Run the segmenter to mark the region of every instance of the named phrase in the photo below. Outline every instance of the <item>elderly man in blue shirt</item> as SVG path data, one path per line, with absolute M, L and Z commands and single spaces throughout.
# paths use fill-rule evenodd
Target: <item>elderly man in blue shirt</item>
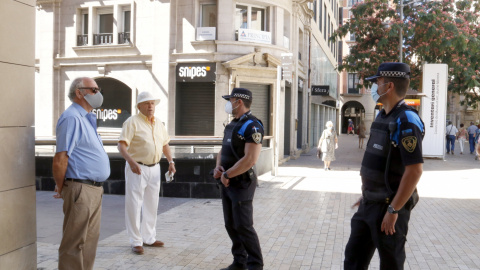
M 54 198 L 62 198 L 64 202 L 63 207 L 64 216 L 62 240 L 59 249 L 59 261 L 58 266 L 59 270 L 66 269 L 93 269 L 100 230 L 101 208 L 103 189 L 103 182 L 107 180 L 110 174 L 109 158 L 103 147 L 102 141 L 97 132 L 96 115 L 90 112 L 95 108 L 100 107 L 103 102 L 103 97 L 95 81 L 91 78 L 84 77 L 73 80 L 67 97 L 73 102 L 61 115 L 56 126 L 56 134 L 57 144 L 56 153 L 53 159 L 53 176 L 56 183 Z
M 478 128 L 473 122 L 469 123 L 471 124 L 467 129 L 469 136 L 470 154 L 473 154 L 475 149 L 475 136 L 478 129 Z

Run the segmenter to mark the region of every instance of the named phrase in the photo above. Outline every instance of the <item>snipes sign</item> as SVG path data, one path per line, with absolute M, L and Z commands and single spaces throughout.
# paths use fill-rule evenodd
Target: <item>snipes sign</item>
M 216 63 L 182 63 L 177 65 L 176 72 L 176 82 L 211 82 L 215 81 L 216 77 Z

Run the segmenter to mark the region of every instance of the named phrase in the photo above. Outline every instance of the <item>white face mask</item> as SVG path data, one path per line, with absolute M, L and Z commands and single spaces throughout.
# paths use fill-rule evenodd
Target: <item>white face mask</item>
M 91 106 L 94 108 L 96 108 L 100 107 L 103 103 L 103 95 L 102 95 L 99 90 L 96 94 L 92 95 L 87 94 L 87 95 L 84 96 L 85 99 L 89 104 Z
M 238 106 L 234 108 L 233 107 L 231 102 L 229 101 L 228 100 L 225 106 L 225 112 L 228 114 L 232 114 L 234 109 L 236 109 Z M 235 104 L 238 100 L 234 102 Z
M 378 89 L 379 85 L 378 85 L 375 83 L 374 83 L 371 88 L 371 93 L 372 99 L 376 102 L 378 102 L 379 98 L 384 95 L 388 93 L 388 91 L 381 95 L 378 94 Z M 385 83 L 381 85 L 380 86 L 387 84 L 389 83 Z

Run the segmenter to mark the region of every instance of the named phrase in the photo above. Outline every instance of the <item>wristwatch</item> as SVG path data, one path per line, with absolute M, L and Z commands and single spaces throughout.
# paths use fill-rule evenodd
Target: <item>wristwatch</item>
M 400 211 L 393 209 L 395 208 L 391 205 L 389 205 L 387 211 L 392 214 L 396 214 Z
M 173 161 L 169 161 L 169 164 L 174 164 L 176 163 L 172 160 Z
M 226 179 L 230 179 L 226 171 L 224 173 L 223 171 L 223 175 Z

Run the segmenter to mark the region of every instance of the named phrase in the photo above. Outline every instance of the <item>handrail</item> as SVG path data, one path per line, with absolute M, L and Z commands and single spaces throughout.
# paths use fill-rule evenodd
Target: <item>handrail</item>
M 171 137 L 169 144 L 170 146 L 183 145 L 221 145 L 223 137 L 211 137 Z M 56 145 L 56 136 L 50 137 L 35 137 L 35 145 L 44 145 L 51 146 Z M 113 146 L 117 145 L 118 141 L 118 137 L 107 137 L 105 136 L 102 140 L 104 146 Z M 265 136 L 263 139 L 268 140 L 273 138 L 273 136 Z

